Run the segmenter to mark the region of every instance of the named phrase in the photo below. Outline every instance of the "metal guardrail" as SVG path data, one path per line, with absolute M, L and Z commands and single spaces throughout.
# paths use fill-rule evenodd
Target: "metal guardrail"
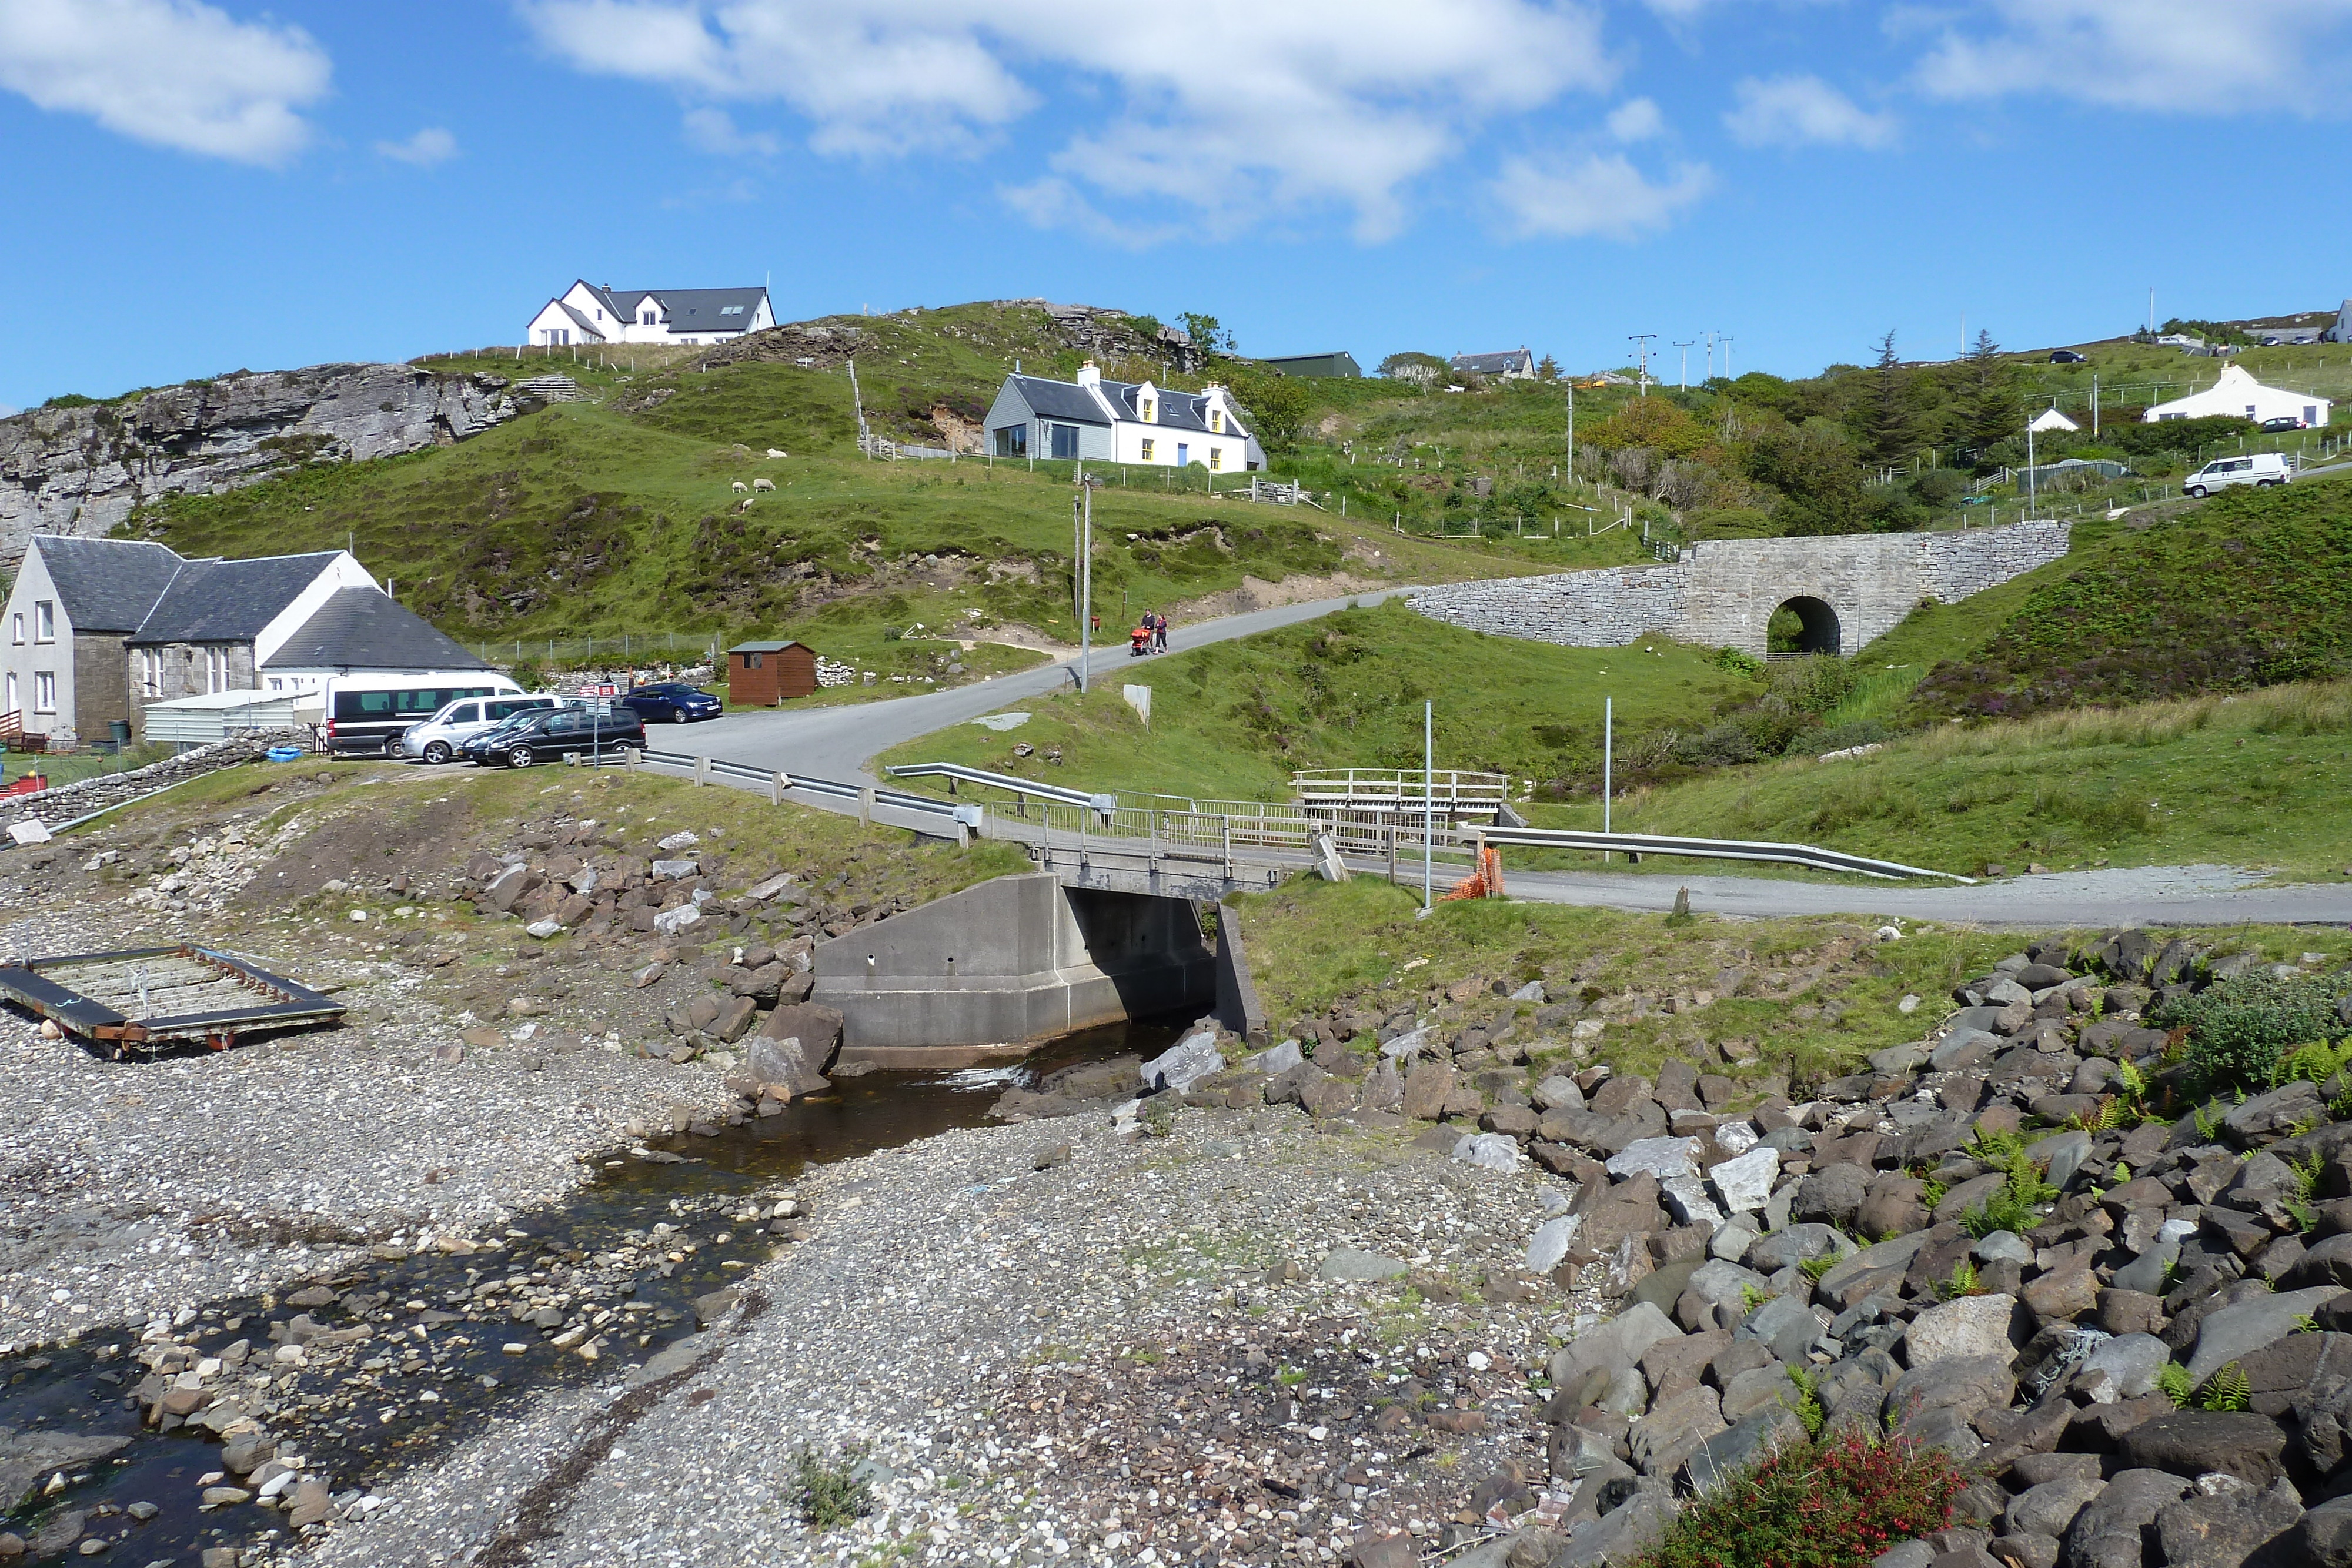
M 1396 808 L 1410 800 L 1416 811 L 1424 799 L 1435 800 L 1441 810 L 1449 805 L 1470 805 L 1487 812 L 1507 800 L 1509 779 L 1504 773 L 1446 768 L 1425 775 L 1421 769 L 1328 768 L 1294 771 L 1290 779 L 1292 792 L 1308 806 L 1348 805 Z
M 1880 878 L 1935 877 L 1974 885 L 1974 878 L 1803 844 L 1502 826 L 1465 826 L 1416 821 L 1419 812 L 1213 800 L 1218 810 L 1179 810 L 1119 803 L 1114 796 L 1067 789 L 949 763 L 889 768 L 893 776 L 947 777 L 1041 796 L 1036 822 L 1048 834 L 1067 833 L 1083 859 L 1091 846 L 1110 852 L 1118 842 L 1140 843 L 1144 858 L 1189 857 L 1223 863 L 1229 876 L 1237 852 L 1276 852 L 1287 862 L 1319 852 L 1323 844 L 1340 856 L 1389 859 L 1391 865 L 1424 852 L 1445 860 L 1474 859 L 1484 845 L 1509 845 L 1783 863 Z M 974 831 L 983 826 L 984 808 L 869 785 L 845 783 L 684 753 L 646 749 L 636 759 L 643 764 L 683 769 L 703 783 L 715 777 L 766 787 L 779 802 L 788 793 L 847 805 L 862 815 L 884 808 L 931 817 Z
M 1107 813 L 1118 804 L 1113 794 L 1074 789 L 1043 784 L 1025 779 L 954 764 L 936 763 L 887 767 L 884 770 L 893 778 L 937 777 L 950 779 L 950 789 L 956 782 L 972 783 L 1062 805 L 1082 807 Z
M 1489 828 L 1476 835 L 1488 843 L 1785 863 L 1892 880 L 1906 877 L 1939 877 L 1973 886 L 1975 878 L 1801 844 L 1528 828 Z

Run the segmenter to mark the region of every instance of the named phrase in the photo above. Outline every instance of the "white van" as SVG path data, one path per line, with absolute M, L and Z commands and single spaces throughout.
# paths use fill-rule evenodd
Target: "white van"
M 2185 494 L 2201 498 L 2210 493 L 2234 486 L 2251 485 L 2260 487 L 2286 485 L 2294 474 L 2284 453 L 2259 453 L 2216 460 L 2192 474 L 2183 482 Z
M 436 765 L 449 762 L 464 741 L 520 712 L 567 706 L 576 700 L 546 694 L 514 696 L 469 696 L 449 703 L 425 721 L 410 726 L 400 737 L 399 750 L 404 756 Z
M 490 670 L 389 674 L 365 674 L 330 677 L 323 694 L 326 746 L 331 756 L 400 756 L 400 737 L 411 726 L 431 718 L 450 704 L 465 698 L 524 695 L 520 685 L 509 677 Z

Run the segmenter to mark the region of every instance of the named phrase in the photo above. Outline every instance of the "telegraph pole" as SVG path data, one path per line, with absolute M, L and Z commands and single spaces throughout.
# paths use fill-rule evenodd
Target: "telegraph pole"
M 1687 391 L 1687 349 L 1694 344 L 1696 340 L 1675 340 L 1675 346 L 1681 350 L 1678 381 L 1680 390 Z
M 1719 335 L 1719 340 L 1724 347 L 1725 370 L 1724 374 L 1727 382 L 1732 379 L 1732 363 L 1730 343 L 1735 340 L 1729 334 Z
M 1656 338 L 1656 333 L 1629 334 L 1629 340 L 1636 343 L 1639 386 L 1639 395 L 1645 398 L 1648 380 L 1646 368 L 1649 342 Z
M 1076 586 L 1078 601 L 1077 626 L 1081 643 L 1077 671 L 1077 686 L 1082 695 L 1090 691 L 1091 611 L 1091 486 L 1085 483 L 1081 464 L 1079 473 L 1079 495 L 1074 500 L 1074 528 L 1077 536 Z

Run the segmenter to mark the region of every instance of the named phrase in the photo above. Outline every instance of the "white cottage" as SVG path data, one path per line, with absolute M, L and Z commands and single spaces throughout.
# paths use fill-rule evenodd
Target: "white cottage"
M 614 289 L 577 281 L 564 293 L 548 302 L 530 320 L 523 341 L 533 346 L 717 343 L 776 325 L 765 287 L 667 290 Z
M 1265 465 L 1265 455 L 1227 388 L 1212 383 L 1197 394 L 1160 388 L 1150 382 L 1129 383 L 1106 381 L 1089 360 L 1072 382 L 1016 374 L 1007 378 L 984 419 L 991 450 L 996 457 L 1069 459 L 1152 466 L 1202 466 L 1213 472 L 1256 472 Z
M 2292 419 L 2306 429 L 2327 425 L 2332 400 L 2312 393 L 2293 392 L 2262 384 L 2239 364 L 2226 365 L 2212 388 L 2148 408 L 2144 417 L 2146 423 L 2226 415 L 2262 423 L 2275 419 Z

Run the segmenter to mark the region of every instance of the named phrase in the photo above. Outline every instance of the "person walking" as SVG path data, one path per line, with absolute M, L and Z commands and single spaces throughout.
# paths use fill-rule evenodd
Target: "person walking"
M 1168 621 L 1164 613 L 1155 612 L 1153 617 L 1154 643 L 1156 651 L 1162 652 L 1167 651 L 1168 642 Z

